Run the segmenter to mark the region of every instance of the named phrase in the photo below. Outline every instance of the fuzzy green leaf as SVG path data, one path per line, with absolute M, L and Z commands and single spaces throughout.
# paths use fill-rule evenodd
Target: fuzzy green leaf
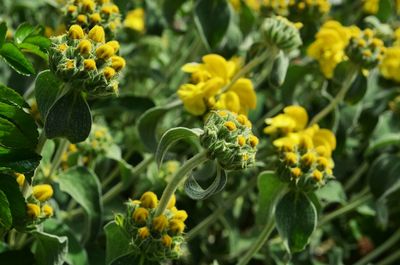
M 118 260 L 118 258 L 122 257 L 128 254 L 132 251 L 130 247 L 130 239 L 128 234 L 119 226 L 113 221 L 105 225 L 104 229 L 106 237 L 106 265 L 113 264 L 114 261 Z
M 284 195 L 277 204 L 275 214 L 276 225 L 279 233 L 283 240 L 287 248 L 291 253 L 300 252 L 305 248 L 309 241 L 309 239 L 316 227 L 317 223 L 317 212 L 315 207 L 305 193 L 296 191 L 290 191 Z
M 60 265 L 64 264 L 68 250 L 68 238 L 64 236 L 60 237 L 43 232 L 36 231 L 33 234 L 35 238 L 35 249 L 34 253 L 38 265 L 46 265 L 50 264 L 53 265 Z
M 1 238 L 4 234 L 6 232 L 11 228 L 12 224 L 12 217 L 9 202 L 6 195 L 5 194 L 1 189 L 0 191 L 0 236 Z
M 25 75 L 30 75 L 35 73 L 33 66 L 19 49 L 13 44 L 8 42 L 8 43 L 3 44 L 3 45 L 0 49 L 0 55 L 9 65 L 11 67 L 17 72 L 20 74 Z

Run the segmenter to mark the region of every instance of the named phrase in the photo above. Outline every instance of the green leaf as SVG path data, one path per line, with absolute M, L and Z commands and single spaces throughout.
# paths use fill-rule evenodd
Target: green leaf
M 15 41 L 18 44 L 23 43 L 25 39 L 35 31 L 35 28 L 27 23 L 22 23 L 24 24 L 20 24 L 16 31 L 14 35 Z
M 74 265 L 85 265 L 89 263 L 86 251 L 82 245 L 78 241 L 74 232 L 66 225 L 54 219 L 48 219 L 44 224 L 44 228 L 45 232 L 58 236 L 64 236 L 68 238 L 68 251 L 67 255 L 65 259 L 69 264 Z
M 287 72 L 289 65 L 289 59 L 285 54 L 283 51 L 280 51 L 273 64 L 271 72 L 269 76 L 269 83 L 272 87 L 277 88 L 283 85 L 284 82 L 286 77 Z
M 7 197 L 3 191 L 1 189 L 0 191 L 0 238 L 2 238 L 5 232 L 6 233 L 11 228 L 12 224 L 12 217 L 9 203 Z
M 55 76 L 50 70 L 46 70 L 39 73 L 36 79 L 35 84 L 35 96 L 37 103 L 39 111 L 43 120 L 45 120 L 50 109 L 63 93 L 63 85 L 62 87 L 63 82 L 57 78 Z
M 223 38 L 228 29 L 231 17 L 231 10 L 228 1 L 224 0 L 197 0 L 194 13 L 194 18 L 196 26 L 205 45 L 211 49 L 216 48 Z
M 64 236 L 60 237 L 43 232 L 35 231 L 33 234 L 35 238 L 35 242 L 34 245 L 35 249 L 34 253 L 38 265 L 49 265 L 47 264 L 56 265 L 63 265 L 66 260 L 66 256 L 68 252 L 68 238 Z
M 34 36 L 30 36 L 26 38 L 23 42 L 25 44 L 30 44 L 34 45 L 38 47 L 42 50 L 46 50 L 51 45 L 51 41 L 46 37 L 38 35 Z
M 131 241 L 129 235 L 118 225 L 113 221 L 105 225 L 104 229 L 106 237 L 106 265 L 113 264 L 113 262 L 126 255 L 129 255 L 132 250 L 130 246 Z
M 163 14 L 167 22 L 172 26 L 174 21 L 174 18 L 176 13 L 185 1 L 186 0 L 164 0 L 162 6 Z
M 388 111 L 379 116 L 378 123 L 375 128 L 374 132 L 372 134 L 368 148 L 366 152 L 369 154 L 382 148 L 389 146 L 400 145 L 400 127 L 397 116 L 392 111 Z
M 87 103 L 79 91 L 71 91 L 56 101 L 47 114 L 44 127 L 47 138 L 51 139 L 57 137 L 65 137 L 72 143 L 82 142 L 89 136 L 91 128 L 92 120 L 90 110 Z
M 78 166 L 69 169 L 61 174 L 56 180 L 59 184 L 61 190 L 67 193 L 78 203 L 83 207 L 88 218 L 88 222 L 87 224 L 88 228 L 85 234 L 84 242 L 91 237 L 94 238 L 100 230 L 102 219 L 101 221 L 103 207 L 101 201 L 101 187 L 98 179 L 94 172 L 84 167 Z
M 175 127 L 177 128 L 172 128 L 166 131 L 161 138 L 160 142 L 159 142 L 155 156 L 155 159 L 159 167 L 162 164 L 164 156 L 168 152 L 169 148 L 173 145 L 178 141 L 186 139 L 193 138 L 198 139 L 199 137 L 203 132 L 202 130 L 197 128 L 193 129 L 191 129 L 183 127 Z
M 17 72 L 20 74 L 25 75 L 30 75 L 35 73 L 33 66 L 27 59 L 24 55 L 14 44 L 10 43 L 5 43 L 0 49 L 0 55 L 8 64 L 11 67 Z
M 286 184 L 272 171 L 262 171 L 258 176 L 258 187 L 259 193 L 258 198 L 257 223 L 260 224 L 265 224 L 268 220 L 273 214 L 276 203 L 278 199 L 282 194 L 285 190 Z
M 11 216 L 12 214 L 13 227 L 19 229 L 24 228 L 26 219 L 27 218 L 26 211 L 26 206 L 24 197 L 23 197 L 18 184 L 14 176 L 3 174 L 0 173 L 0 189 L 6 196 L 10 206 Z
M 5 86 L 0 84 L 0 96 L 1 94 L 0 102 L 3 102 L 8 104 L 17 106 L 21 108 L 30 108 L 21 95 L 19 94 L 14 90 Z
M 0 23 L 0 49 L 1 47 L 4 43 L 6 39 L 7 30 L 7 26 L 5 22 L 1 22 L 3 23 Z
M 335 180 L 330 180 L 326 185 L 319 189 L 315 192 L 319 200 L 323 201 L 326 205 L 332 203 L 339 203 L 343 205 L 346 204 L 346 194 L 341 183 L 340 182 Z
M 34 151 L 29 149 L 11 149 L 5 148 L 0 146 L 0 158 L 1 160 L 0 169 L 10 169 L 20 173 L 26 173 L 31 172 L 38 166 L 41 159 L 41 156 Z
M 276 207 L 275 217 L 277 229 L 287 248 L 292 253 L 302 251 L 308 243 L 311 236 L 315 229 L 317 224 L 317 212 L 315 207 L 305 193 L 292 190 L 285 194 L 278 203 Z
M 175 101 L 164 106 L 151 108 L 141 115 L 137 123 L 139 135 L 145 147 L 150 151 L 155 152 L 157 148 L 158 143 L 156 133 L 157 126 L 164 115 L 170 110 L 182 104 L 181 101 Z
M 355 80 L 352 84 L 350 88 L 345 97 L 345 99 L 348 103 L 352 104 L 356 104 L 357 103 L 363 98 L 366 93 L 367 89 L 367 78 L 363 75 L 365 74 L 358 74 Z
M 47 53 L 43 52 L 40 48 L 40 47 L 30 43 L 22 43 L 18 45 L 18 47 L 22 52 L 29 53 L 36 55 L 47 61 L 48 60 L 48 56 Z
M 203 189 L 193 176 L 190 176 L 186 181 L 184 187 L 186 193 L 191 199 L 198 200 L 202 200 L 207 198 L 221 191 L 225 186 L 227 181 L 227 177 L 225 171 L 222 169 L 217 169 L 217 174 L 212 183 L 205 189 Z
M 391 154 L 383 154 L 375 160 L 372 164 L 368 174 L 368 180 L 371 192 L 377 198 L 382 199 L 400 189 L 400 177 L 399 173 L 400 169 L 400 156 Z

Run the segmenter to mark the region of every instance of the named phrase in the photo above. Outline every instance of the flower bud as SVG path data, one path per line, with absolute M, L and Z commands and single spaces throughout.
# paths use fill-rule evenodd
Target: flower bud
M 185 221 L 188 217 L 188 215 L 186 211 L 184 210 L 178 210 L 175 212 L 174 213 L 173 219 L 176 219 L 181 221 Z
M 141 206 L 147 208 L 153 208 L 157 207 L 158 203 L 158 199 L 156 194 L 152 192 L 148 191 L 143 194 L 140 199 L 141 203 Z
M 86 24 L 87 22 L 87 16 L 82 14 L 81 14 L 77 16 L 76 21 L 77 23 L 82 24 Z
M 145 239 L 149 237 L 150 236 L 150 232 L 148 228 L 146 227 L 142 227 L 138 229 L 138 234 L 141 239 Z
M 185 227 L 185 225 L 183 221 L 176 219 L 172 219 L 169 223 L 169 231 L 173 234 L 175 235 L 180 234 L 184 231 Z
M 120 45 L 118 41 L 112 40 L 114 41 L 109 41 L 105 44 L 107 44 L 114 48 L 114 53 L 117 53 L 119 51 L 120 47 Z
M 170 246 L 171 248 L 172 242 L 172 238 L 167 234 L 166 234 L 162 236 L 161 241 L 164 246 L 169 248 Z
M 78 25 L 73 25 L 69 28 L 68 35 L 69 37 L 73 39 L 82 39 L 84 37 L 84 33 L 82 28 Z
M 284 51 L 288 51 L 292 50 L 296 48 L 302 44 L 302 40 L 301 40 L 299 31 L 296 25 L 283 17 L 278 16 L 265 19 L 261 27 L 262 33 L 266 42 L 270 45 L 273 45 Z
M 176 197 L 174 194 L 169 201 L 167 205 L 167 209 L 170 209 L 174 207 L 176 202 Z
M 156 231 L 161 232 L 165 230 L 168 226 L 168 220 L 166 216 L 164 215 L 160 215 L 156 217 L 153 220 L 152 224 L 152 228 Z
M 69 13 L 73 13 L 77 11 L 77 6 L 73 5 L 69 5 L 71 6 L 68 6 L 67 11 Z
M 291 169 L 291 173 L 295 178 L 299 178 L 301 176 L 302 172 L 300 168 L 296 167 Z
M 42 207 L 42 211 L 43 213 L 46 217 L 50 217 L 53 216 L 53 209 L 50 205 L 46 204 Z
M 124 59 L 122 57 L 118 56 L 112 56 L 111 59 L 112 63 L 111 64 L 112 68 L 116 70 L 117 71 L 119 71 L 125 67 L 126 63 Z
M 29 203 L 26 205 L 27 209 L 27 215 L 32 219 L 36 219 L 40 214 L 40 210 L 39 206 L 36 206 L 38 205 L 31 203 Z
M 25 175 L 20 173 L 15 173 L 16 179 L 17 182 L 20 187 L 23 187 L 25 180 Z
M 53 193 L 53 190 L 51 186 L 47 184 L 43 184 L 39 185 L 33 186 L 33 190 L 32 193 L 35 198 L 41 202 L 43 202 L 47 200 L 52 197 Z
M 92 71 L 90 70 L 95 70 L 96 68 L 96 64 L 95 60 L 91 59 L 85 59 L 84 62 L 84 69 L 87 70 Z
M 107 44 L 104 44 L 100 46 L 96 49 L 96 56 L 101 59 L 106 60 L 110 58 L 110 57 L 114 55 L 114 50 L 111 46 Z
M 77 48 L 79 50 L 80 54 L 85 55 L 89 54 L 92 48 L 91 42 L 88 40 L 81 40 L 78 45 Z
M 90 39 L 96 42 L 104 43 L 105 41 L 105 33 L 103 27 L 96 25 L 89 31 L 88 36 Z
M 135 222 L 139 224 L 143 224 L 146 223 L 147 219 L 149 216 L 149 211 L 147 209 L 140 207 L 134 210 L 132 217 Z
M 90 21 L 95 24 L 99 23 L 100 21 L 101 23 L 101 17 L 99 13 L 93 13 L 95 14 L 91 14 L 90 17 Z
M 110 67 L 105 67 L 103 71 L 103 73 L 106 79 L 109 80 L 113 77 L 116 73 L 114 69 Z
M 322 171 L 320 171 L 316 169 L 316 171 L 315 169 L 312 173 L 312 177 L 317 181 L 320 182 L 322 180 L 323 176 L 324 175 L 320 172 Z
M 93 11 L 95 7 L 95 3 L 91 0 L 83 0 L 82 2 L 82 6 L 83 10 L 89 12 L 93 12 Z

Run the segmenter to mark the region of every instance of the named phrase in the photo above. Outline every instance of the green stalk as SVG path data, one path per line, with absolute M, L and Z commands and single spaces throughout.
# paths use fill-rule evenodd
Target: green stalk
M 193 239 L 199 232 L 203 231 L 209 226 L 219 219 L 221 215 L 223 215 L 226 210 L 231 208 L 231 207 L 236 200 L 238 198 L 243 196 L 247 194 L 248 191 L 254 187 L 257 183 L 257 177 L 253 177 L 248 183 L 235 193 L 230 196 L 225 200 L 222 201 L 225 203 L 223 203 L 210 215 L 201 222 L 198 224 L 186 234 L 186 241 L 189 241 Z
M 246 265 L 252 258 L 261 248 L 265 243 L 268 239 L 275 226 L 274 222 L 275 221 L 271 218 L 267 223 L 261 232 L 256 241 L 247 252 L 239 261 L 236 265 Z
M 334 109 L 345 97 L 353 82 L 356 77 L 358 72 L 358 68 L 354 65 L 349 71 L 345 79 L 342 84 L 341 88 L 336 96 L 327 106 L 314 116 L 309 125 L 310 126 L 317 123 L 327 116 L 330 112 L 334 110 Z
M 374 250 L 357 262 L 353 265 L 365 265 L 369 263 L 369 262 L 383 253 L 389 249 L 397 243 L 400 239 L 400 229 L 398 229 L 393 235 L 380 246 Z M 398 252 L 397 249 L 396 252 Z
M 399 259 L 400 259 L 400 251 L 395 251 L 394 253 L 388 256 L 381 261 L 375 264 L 378 265 L 386 265 L 395 264 L 394 262 Z
M 186 161 L 183 165 L 175 174 L 164 190 L 157 208 L 155 215 L 156 216 L 163 214 L 171 198 L 174 194 L 179 185 L 191 171 L 198 166 L 203 163 L 207 161 L 208 159 L 206 155 L 206 151 L 203 151 L 194 156 L 190 159 Z
M 51 178 L 55 170 L 57 170 L 61 162 L 62 157 L 64 153 L 67 149 L 69 144 L 69 141 L 66 139 L 62 138 L 60 141 L 60 142 L 54 157 L 52 161 L 50 171 L 47 177 L 50 178 Z

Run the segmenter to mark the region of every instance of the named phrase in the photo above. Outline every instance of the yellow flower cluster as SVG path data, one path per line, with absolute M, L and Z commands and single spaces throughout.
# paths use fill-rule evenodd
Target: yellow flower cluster
M 38 219 L 42 219 L 50 217 L 53 215 L 53 208 L 49 204 L 45 203 L 48 200 L 53 196 L 53 190 L 51 186 L 47 184 L 37 185 L 33 186 L 32 191 L 32 196 L 28 199 L 29 203 L 27 203 L 27 213 L 28 217 L 35 221 Z
M 109 0 L 72 0 L 65 6 L 66 12 L 66 23 L 68 27 L 74 24 L 79 24 L 86 32 L 96 25 L 100 25 L 105 29 L 107 33 L 113 33 L 121 23 L 120 24 L 120 19 L 119 8 Z
M 143 33 L 145 30 L 145 13 L 143 8 L 137 8 L 127 12 L 124 22 L 124 27 L 131 29 L 138 32 Z
M 223 110 L 225 109 L 236 113 L 247 114 L 249 110 L 256 108 L 256 95 L 251 80 L 246 78 L 239 78 L 234 84 L 230 84 L 234 75 L 239 69 L 239 60 L 236 58 L 226 61 L 222 56 L 215 54 L 210 54 L 202 57 L 203 63 L 191 63 L 185 64 L 182 68 L 183 71 L 191 74 L 191 82 L 181 85 L 177 92 L 179 97 L 182 101 L 187 111 L 194 115 L 202 115 L 212 109 Z M 229 89 L 225 90 L 228 85 Z
M 141 254 L 145 255 L 148 260 L 158 260 L 166 258 L 177 258 L 180 254 L 180 245 L 183 241 L 182 235 L 185 228 L 184 220 L 185 221 L 189 215 L 183 210 L 178 210 L 175 206 L 176 200 L 175 195 L 171 198 L 164 213 L 157 216 L 155 215 L 158 204 L 158 199 L 155 193 L 148 191 L 143 194 L 139 200 L 132 200 L 127 203 L 128 207 L 128 215 L 124 225 L 133 237 L 134 245 Z
M 284 113 L 267 120 L 266 121 L 269 126 L 265 128 L 264 133 L 280 136 L 272 142 L 279 151 L 281 164 L 278 168 L 278 174 L 286 180 L 295 186 L 302 189 L 314 189 L 324 184 L 326 179 L 332 178 L 332 170 L 334 166 L 332 158 L 332 152 L 336 147 L 336 137 L 330 130 L 321 128 L 316 124 L 307 128 L 308 119 L 308 115 L 305 109 L 300 106 L 289 106 L 284 109 Z
M 333 78 L 334 69 L 338 64 L 346 59 L 345 50 L 352 36 L 358 35 L 360 31 L 356 26 L 347 27 L 343 26 L 337 21 L 331 20 L 323 24 L 319 31 L 316 35 L 316 39 L 309 47 L 307 51 L 308 55 L 314 59 L 318 60 L 321 70 L 325 77 L 329 78 Z

